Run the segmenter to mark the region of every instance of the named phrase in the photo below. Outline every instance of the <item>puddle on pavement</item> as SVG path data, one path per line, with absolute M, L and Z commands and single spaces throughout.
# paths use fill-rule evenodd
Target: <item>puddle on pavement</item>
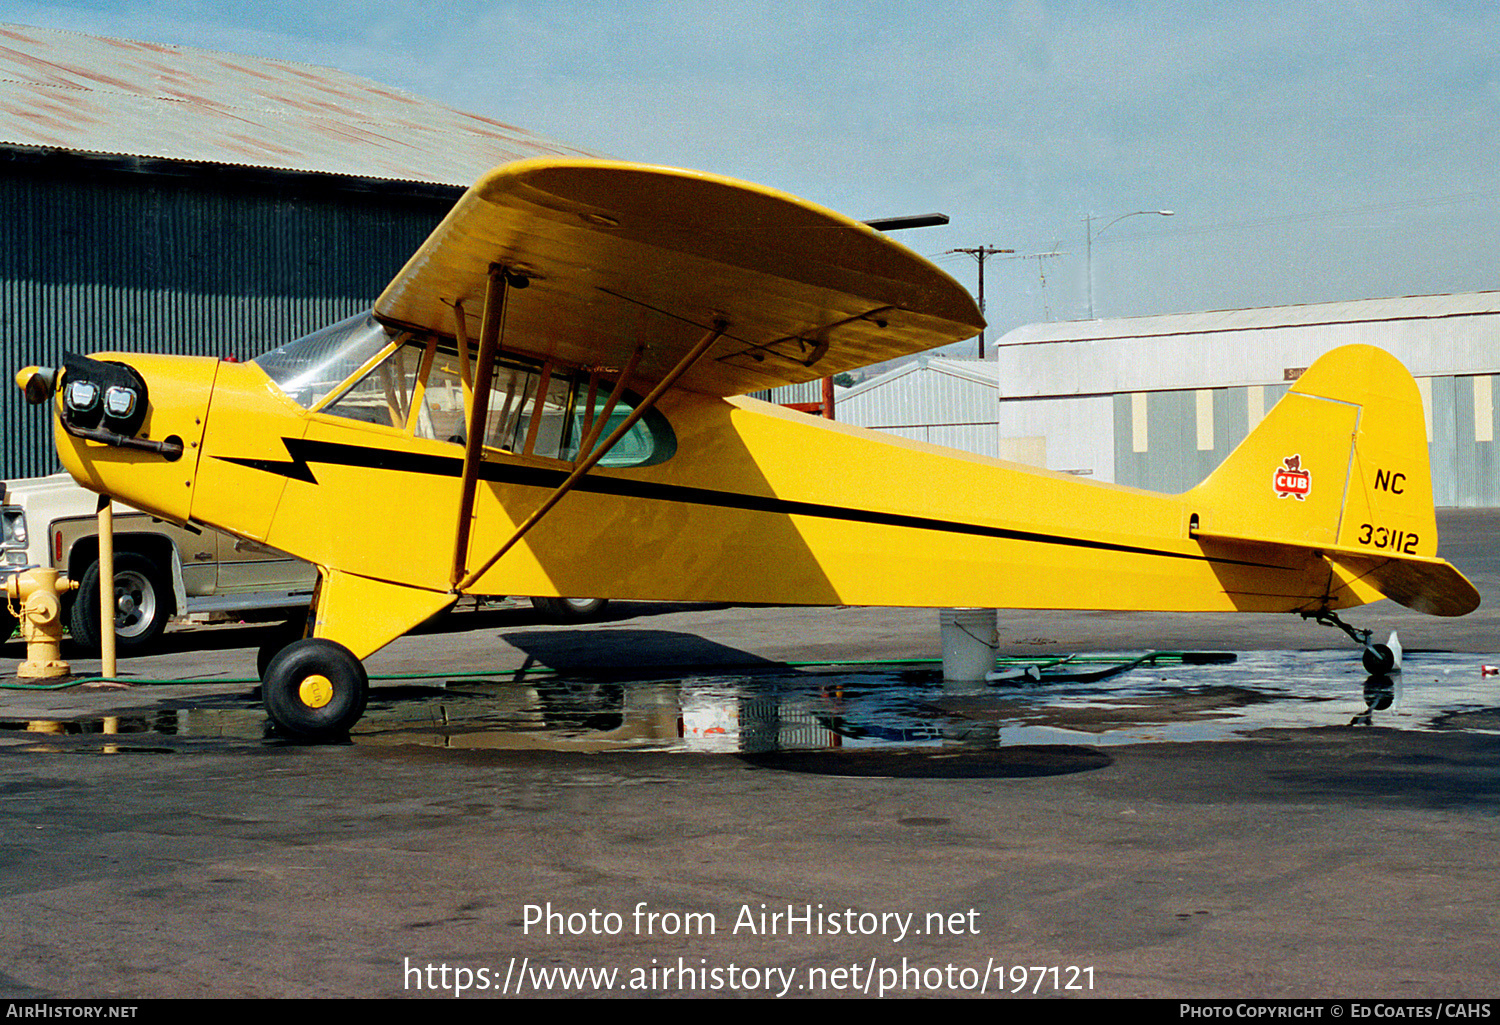
M 1480 675 L 1480 666 L 1500 657 L 1409 652 L 1403 672 L 1389 681 L 1368 678 L 1350 651 L 1247 653 L 1231 664 L 1143 666 L 1104 680 L 956 684 L 943 682 L 936 667 L 844 667 L 609 681 L 569 679 L 540 673 L 529 680 L 453 680 L 426 685 L 374 686 L 366 715 L 351 735 L 353 744 L 461 749 L 664 750 L 750 754 L 858 749 L 931 748 L 968 750 L 1065 745 L 1090 748 L 1147 742 L 1196 742 L 1230 739 L 1260 730 L 1372 725 L 1403 730 L 1452 730 L 1500 735 L 1500 677 Z M 164 754 L 210 739 L 262 741 L 272 737 L 265 714 L 248 693 L 215 696 L 201 703 L 103 719 L 62 722 L 0 721 L 8 746 L 47 751 L 50 739 L 83 738 L 91 750 Z

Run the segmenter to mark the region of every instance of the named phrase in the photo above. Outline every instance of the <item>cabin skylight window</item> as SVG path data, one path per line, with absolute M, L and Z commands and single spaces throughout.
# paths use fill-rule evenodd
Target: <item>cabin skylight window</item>
M 253 360 L 293 401 L 309 409 L 343 383 L 362 366 L 396 340 L 397 332 L 382 325 L 366 312 L 319 330 L 257 357 Z

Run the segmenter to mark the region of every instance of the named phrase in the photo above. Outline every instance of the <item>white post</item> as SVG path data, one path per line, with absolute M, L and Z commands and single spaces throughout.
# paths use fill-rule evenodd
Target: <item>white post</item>
M 101 677 L 111 679 L 117 675 L 115 619 L 116 603 L 114 577 L 113 520 L 111 499 L 107 496 L 101 496 L 98 503 L 99 581 L 100 641 L 101 645 Z

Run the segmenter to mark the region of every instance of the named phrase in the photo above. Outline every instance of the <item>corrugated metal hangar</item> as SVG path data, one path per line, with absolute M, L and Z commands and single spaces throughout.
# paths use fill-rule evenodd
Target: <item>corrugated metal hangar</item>
M 29 363 L 55 364 L 62 349 L 87 352 L 111 348 L 246 358 L 368 307 L 471 181 L 496 164 L 528 156 L 582 153 L 500 123 L 454 110 L 336 70 L 264 59 L 4 24 L 0 29 L 0 319 L 6 375 Z M 0 473 L 12 478 L 52 472 L 55 462 L 45 417 L 25 407 L 18 388 L 0 388 Z
M 835 418 L 843 422 L 874 428 L 910 439 L 1023 462 L 1027 454 L 996 448 L 1000 437 L 994 428 L 998 390 L 996 366 L 993 362 L 924 356 L 836 394 Z

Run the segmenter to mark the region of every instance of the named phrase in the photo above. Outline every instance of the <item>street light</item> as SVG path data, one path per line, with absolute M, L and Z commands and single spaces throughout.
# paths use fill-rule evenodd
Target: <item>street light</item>
M 1092 258 L 1092 240 L 1096 235 L 1100 235 L 1110 227 L 1121 220 L 1134 216 L 1145 215 L 1173 216 L 1174 210 L 1141 210 L 1120 215 L 1109 222 L 1096 233 L 1092 229 L 1092 222 L 1096 217 L 1091 214 L 1086 216 L 1086 247 L 1088 306 L 1088 319 L 1094 319 Z

